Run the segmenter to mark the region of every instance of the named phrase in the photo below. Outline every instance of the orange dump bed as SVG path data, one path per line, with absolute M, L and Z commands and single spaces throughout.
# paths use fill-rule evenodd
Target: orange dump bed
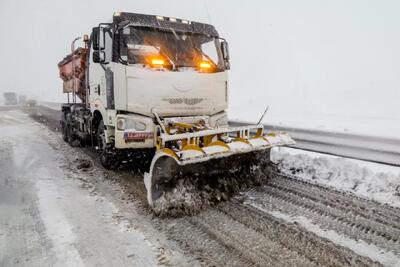
M 60 77 L 63 81 L 63 93 L 70 93 L 75 91 L 77 95 L 84 103 L 86 99 L 86 92 L 85 73 L 87 54 L 87 49 L 79 47 L 75 50 L 73 54 L 67 55 L 63 60 L 58 63 Z

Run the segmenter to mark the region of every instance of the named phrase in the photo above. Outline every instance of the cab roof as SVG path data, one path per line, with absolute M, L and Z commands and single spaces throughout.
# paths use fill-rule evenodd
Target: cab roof
M 183 32 L 187 32 L 207 35 L 218 38 L 220 36 L 213 25 L 191 21 L 183 19 L 154 15 L 150 15 L 134 13 L 120 12 L 115 12 L 113 16 L 113 23 L 117 24 L 128 21 L 132 24 L 139 26 L 154 28 L 165 29 L 167 30 L 172 29 L 176 31 Z

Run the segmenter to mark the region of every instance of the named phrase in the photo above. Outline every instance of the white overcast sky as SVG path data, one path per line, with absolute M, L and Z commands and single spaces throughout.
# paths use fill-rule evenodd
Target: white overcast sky
M 319 115 L 349 118 L 371 118 L 385 120 L 400 124 L 400 1 L 342 0 L 329 1 L 315 0 L 257 0 L 250 1 L 228 0 L 222 1 L 200 0 L 195 1 L 183 0 L 104 1 L 96 0 L 44 0 L 38 1 L 0 0 L 0 19 L 1 31 L 0 54 L 0 92 L 12 90 L 45 100 L 60 101 L 66 99 L 61 93 L 61 81 L 58 76 L 57 63 L 69 51 L 71 40 L 86 33 L 96 24 L 109 21 L 114 11 L 121 11 L 165 15 L 214 24 L 221 35 L 229 40 L 231 51 L 232 68 L 230 72 L 231 104 L 230 111 L 231 117 L 257 120 L 267 103 L 271 105 L 270 118 L 300 118 Z

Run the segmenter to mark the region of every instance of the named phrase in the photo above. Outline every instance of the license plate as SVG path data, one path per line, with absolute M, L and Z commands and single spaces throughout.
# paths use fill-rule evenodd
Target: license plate
M 146 138 L 147 139 L 153 139 L 154 137 L 154 133 L 152 132 L 124 132 L 124 137 L 125 141 L 129 141 L 144 142 Z

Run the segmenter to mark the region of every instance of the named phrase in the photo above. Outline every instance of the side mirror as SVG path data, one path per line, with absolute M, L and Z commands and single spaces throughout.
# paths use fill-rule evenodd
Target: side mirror
M 99 50 L 99 27 L 94 27 L 92 30 L 92 36 L 93 50 Z
M 221 43 L 221 48 L 224 60 L 227 61 L 229 61 L 230 60 L 229 51 L 228 43 L 224 40 Z
M 92 54 L 93 62 L 96 63 L 105 63 L 105 52 L 103 51 L 94 51 Z
M 230 68 L 230 64 L 229 59 L 230 61 L 229 48 L 228 43 L 224 40 L 223 39 L 221 43 L 221 47 L 222 55 L 224 60 L 225 66 L 225 67 L 228 71 Z
M 106 36 L 105 34 L 106 32 L 104 27 L 98 26 L 100 27 L 96 27 L 92 28 L 92 34 L 93 50 L 104 50 L 105 48 L 105 42 Z

